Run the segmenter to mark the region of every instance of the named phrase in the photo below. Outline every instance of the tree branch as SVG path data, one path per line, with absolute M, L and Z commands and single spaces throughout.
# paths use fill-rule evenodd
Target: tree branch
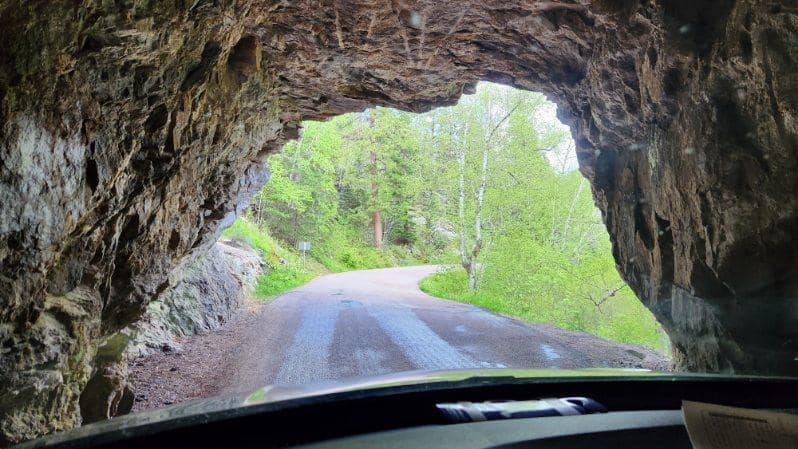
M 487 145 L 492 139 L 494 135 L 499 128 L 515 111 L 520 106 L 520 102 L 517 102 L 503 117 L 492 129 L 489 133 L 485 141 Z
M 587 299 L 593 303 L 599 311 L 603 313 L 601 307 L 609 298 L 613 297 L 621 290 L 627 286 L 625 283 L 611 291 L 605 295 L 598 301 L 594 300 L 592 296 L 587 295 Z

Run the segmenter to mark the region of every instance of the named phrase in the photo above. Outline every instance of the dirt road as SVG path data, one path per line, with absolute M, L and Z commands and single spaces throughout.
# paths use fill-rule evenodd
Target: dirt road
M 270 383 L 289 384 L 381 374 L 400 371 L 498 367 L 537 367 L 560 368 L 594 367 L 653 367 L 663 359 L 655 353 L 642 348 L 610 342 L 585 334 L 568 332 L 549 326 L 531 325 L 468 305 L 431 297 L 418 289 L 418 282 L 439 268 L 432 266 L 359 271 L 328 275 L 280 296 L 263 308 L 260 325 L 253 330 L 247 350 L 234 360 L 224 391 L 246 391 Z

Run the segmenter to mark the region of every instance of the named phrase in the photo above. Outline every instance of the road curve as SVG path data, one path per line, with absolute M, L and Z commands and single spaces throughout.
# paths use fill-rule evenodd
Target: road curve
M 232 359 L 222 392 L 246 392 L 267 384 L 299 384 L 403 371 L 498 367 L 564 368 L 612 367 L 662 368 L 664 359 L 661 355 L 641 347 L 610 342 L 588 334 L 571 332 L 550 326 L 529 324 L 472 306 L 435 298 L 418 289 L 418 281 L 440 269 L 434 265 L 347 272 L 322 276 L 301 287 L 282 294 L 263 307 L 257 324 L 246 337 L 246 347 Z

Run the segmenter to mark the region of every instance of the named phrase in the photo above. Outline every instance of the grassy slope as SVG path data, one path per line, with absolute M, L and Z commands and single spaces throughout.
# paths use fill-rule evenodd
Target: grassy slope
M 356 238 L 344 228 L 333 233 L 324 240 L 324 245 L 314 245 L 303 264 L 300 252 L 291 249 L 291 246 L 269 235 L 268 231 L 257 226 L 246 218 L 242 217 L 238 219 L 223 233 L 224 237 L 246 241 L 254 248 L 261 251 L 270 271 L 258 279 L 255 292 L 256 298 L 263 300 L 304 284 L 321 274 L 363 269 L 377 268 L 418 263 L 411 258 L 403 257 L 403 249 L 392 248 L 382 251 L 357 242 Z
M 474 292 L 467 287 L 466 272 L 459 268 L 430 275 L 419 283 L 421 290 L 433 296 L 471 304 L 506 315 L 516 317 L 528 322 L 543 322 L 568 329 L 584 331 L 610 340 L 645 346 L 666 354 L 669 352 L 667 340 L 661 332 L 649 312 L 636 304 L 632 307 L 620 307 L 612 312 L 612 317 L 602 317 L 594 327 L 580 329 L 565 325 L 551 316 L 539 314 L 534 306 L 530 306 L 529 302 L 515 300 L 499 291 L 488 291 L 484 288 Z
M 224 237 L 246 241 L 254 248 L 261 251 L 264 261 L 269 265 L 269 272 L 259 277 L 255 290 L 256 299 L 266 299 L 306 283 L 318 275 L 327 271 L 323 265 L 309 257 L 304 265 L 300 255 L 287 249 L 285 245 L 273 238 L 266 232 L 260 229 L 253 223 L 245 219 L 241 218 L 234 222 L 232 226 L 224 231 Z

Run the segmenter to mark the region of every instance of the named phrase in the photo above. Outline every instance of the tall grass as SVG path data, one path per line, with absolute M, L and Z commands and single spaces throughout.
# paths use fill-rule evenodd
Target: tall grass
M 465 270 L 456 268 L 434 274 L 422 280 L 419 285 L 422 291 L 434 296 L 475 305 L 502 314 L 519 318 L 525 321 L 550 324 L 566 329 L 587 332 L 614 341 L 645 346 L 665 354 L 669 354 L 669 344 L 667 338 L 649 311 L 631 294 L 620 294 L 609 302 L 599 311 L 591 304 L 581 304 L 573 300 L 566 304 L 555 305 L 542 293 L 537 297 L 531 294 L 523 295 L 514 294 L 502 285 L 492 285 L 487 281 L 476 291 L 469 289 Z M 541 285 L 539 291 L 544 292 L 547 286 Z
M 274 238 L 265 230 L 245 218 L 239 218 L 223 234 L 226 238 L 242 240 L 260 252 L 268 267 L 267 272 L 259 277 L 255 289 L 255 297 L 260 300 L 264 300 L 307 283 L 318 275 L 327 272 L 323 266 L 310 258 L 303 263 L 301 256 L 284 244 Z
M 318 275 L 330 272 L 341 272 L 354 270 L 378 268 L 418 263 L 405 251 L 393 247 L 382 250 L 371 247 L 360 239 L 355 230 L 343 225 L 336 225 L 313 245 L 304 262 L 300 253 L 290 245 L 272 236 L 265 227 L 260 227 L 245 216 L 239 218 L 223 233 L 223 237 L 244 241 L 260 252 L 268 267 L 268 272 L 259 277 L 255 291 L 256 299 L 267 299 L 308 282 Z

